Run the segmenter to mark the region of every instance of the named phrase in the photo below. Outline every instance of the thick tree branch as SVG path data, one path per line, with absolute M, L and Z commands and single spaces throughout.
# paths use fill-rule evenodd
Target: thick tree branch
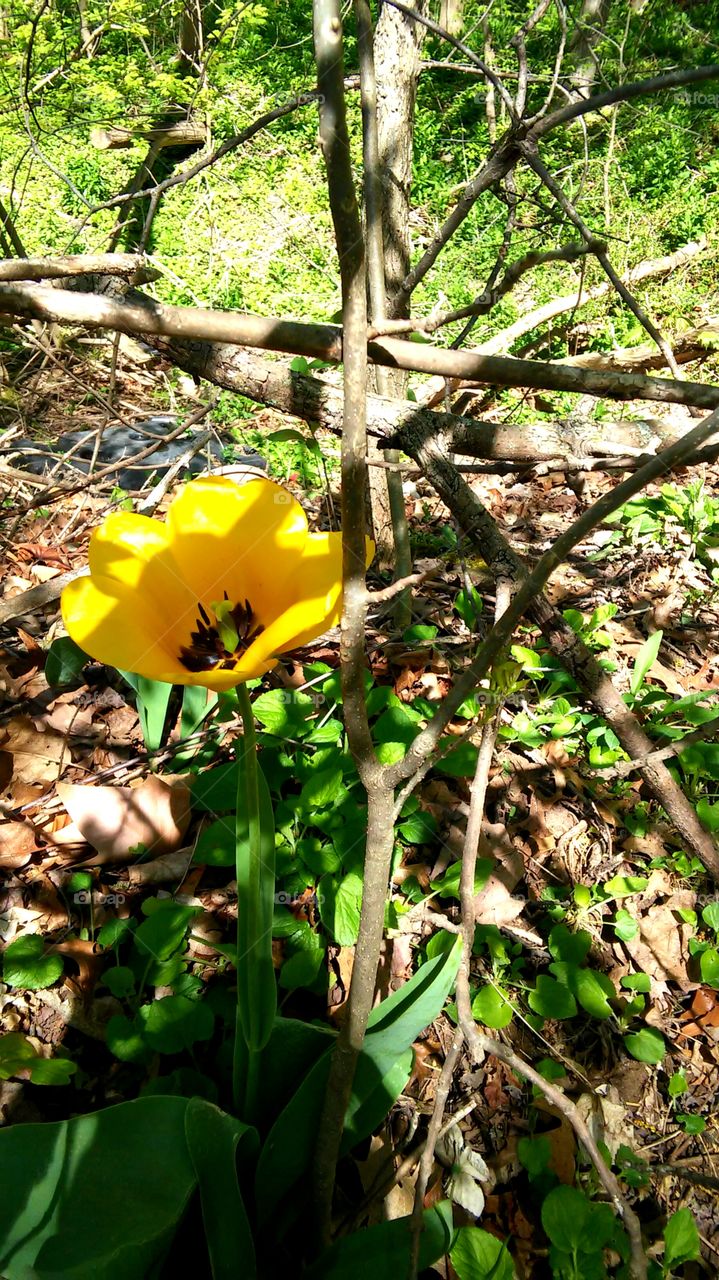
M 339 326 L 315 324 L 156 303 L 135 292 L 129 300 L 117 300 L 94 294 L 80 294 L 37 284 L 0 284 L 0 312 L 50 321 L 79 324 L 92 329 L 115 329 L 126 333 L 234 344 L 304 355 L 337 364 L 342 361 L 342 331 Z M 380 365 L 509 387 L 533 387 L 622 399 L 649 399 L 713 410 L 719 403 L 719 388 L 693 383 L 645 377 L 641 375 L 597 372 L 560 365 L 442 349 L 392 338 L 374 339 L 366 346 L 369 360 Z

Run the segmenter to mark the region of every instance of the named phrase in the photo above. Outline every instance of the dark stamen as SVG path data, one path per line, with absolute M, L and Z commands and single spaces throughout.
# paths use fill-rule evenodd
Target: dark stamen
M 221 638 L 217 626 L 213 623 L 202 604 L 198 602 L 197 629 L 191 632 L 191 645 L 180 647 L 180 661 L 190 672 L 200 672 L 215 668 L 232 669 L 238 660 L 265 628 L 256 622 L 249 600 L 245 599 L 244 604 L 237 603 L 229 614 L 238 636 L 238 643 L 233 652 L 227 650 Z M 229 600 L 228 592 L 224 590 L 224 599 Z

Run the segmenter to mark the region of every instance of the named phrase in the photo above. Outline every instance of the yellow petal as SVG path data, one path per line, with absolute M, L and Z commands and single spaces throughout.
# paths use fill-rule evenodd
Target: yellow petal
M 167 633 L 158 614 L 138 592 L 131 587 L 107 577 L 82 577 L 68 584 L 61 596 L 62 617 L 69 635 L 84 650 L 100 662 L 154 679 L 175 682 L 184 671 L 174 653 L 172 637 Z
M 342 542 L 340 533 L 308 534 L 298 571 L 282 591 L 282 610 L 248 650 L 247 657 L 288 652 L 318 637 L 337 624 L 341 615 L 342 601 Z
M 144 516 L 126 512 L 111 513 L 91 535 L 89 550 L 89 563 L 91 574 L 115 579 L 127 586 L 137 587 L 146 564 L 169 550 L 169 540 L 166 528 L 161 522 Z
M 258 479 L 241 486 L 224 477 L 208 477 L 189 482 L 171 504 L 168 512 L 167 525 L 175 561 L 195 596 L 207 608 L 225 592 L 232 601 L 249 600 L 256 616 L 264 623 L 274 617 L 278 590 L 286 579 L 294 573 L 307 537 L 307 523 L 303 509 L 286 490 L 268 480 Z
M 151 611 L 162 618 L 162 632 L 174 637 L 172 647 L 179 653 L 180 645 L 186 642 L 194 626 L 197 613 L 197 598 L 180 571 L 172 552 L 170 535 L 166 525 L 156 520 L 132 513 L 118 512 L 110 515 L 90 538 L 89 563 L 92 576 L 112 579 L 137 592 L 142 608 L 142 600 L 147 601 Z

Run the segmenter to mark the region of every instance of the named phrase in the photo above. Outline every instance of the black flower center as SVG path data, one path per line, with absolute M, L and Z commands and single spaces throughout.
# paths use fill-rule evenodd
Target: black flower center
M 200 672 L 217 668 L 232 669 L 238 660 L 264 630 L 264 626 L 258 623 L 248 600 L 235 604 L 231 603 L 225 590 L 223 600 L 212 607 L 216 618 L 210 617 L 202 604 L 198 602 L 198 616 L 196 620 L 196 630 L 192 631 L 190 645 L 180 647 L 180 660 L 184 667 L 192 672 Z

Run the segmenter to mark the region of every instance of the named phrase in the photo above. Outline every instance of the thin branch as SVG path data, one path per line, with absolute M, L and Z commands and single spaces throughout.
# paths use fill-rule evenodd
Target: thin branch
M 435 35 L 452 45 L 466 56 L 470 63 L 478 69 L 494 88 L 505 104 L 512 120 L 517 120 L 513 99 L 506 89 L 499 75 L 472 50 L 457 37 L 451 34 L 444 28 L 417 10 L 411 9 L 398 0 L 386 0 L 391 5 L 412 20 L 424 26 Z
M 374 996 L 394 835 L 391 817 L 391 795 L 382 784 L 383 771 L 376 761 L 368 723 L 364 689 L 364 641 L 367 598 L 365 583 L 366 389 L 366 284 L 363 240 L 355 195 L 344 101 L 342 31 L 339 0 L 314 0 L 314 33 L 320 98 L 320 138 L 327 171 L 328 188 L 342 281 L 344 336 L 344 423 L 342 453 L 343 611 L 341 635 L 341 670 L 346 724 L 350 746 L 368 797 L 367 834 L 361 917 L 346 1018 L 334 1047 L 313 1164 L 313 1200 L 318 1246 L 326 1246 L 331 1241 L 333 1190 L 346 1110 Z
M 719 78 L 719 65 L 714 65 L 671 72 L 664 75 L 626 85 L 568 105 L 534 123 L 528 121 L 511 127 L 493 148 L 487 159 L 466 185 L 458 200 L 419 261 L 408 274 L 402 285 L 402 293 L 409 296 L 424 278 L 445 246 L 470 212 L 480 195 L 496 185 L 517 163 L 521 154 L 519 144 L 525 141 L 532 145 L 556 127 L 588 113 L 599 111 L 604 107 L 648 94 L 660 92 L 686 84 Z
M 647 765 L 652 765 L 675 757 L 694 743 L 707 741 L 719 732 L 719 715 L 704 723 L 696 729 L 664 746 L 638 757 L 614 765 L 608 769 L 595 769 L 594 773 L 603 779 L 610 779 L 627 776 L 634 772 L 643 770 Z
M 537 1086 L 543 1094 L 569 1121 L 595 1167 L 598 1176 L 609 1195 L 614 1208 L 622 1217 L 630 1239 L 631 1251 L 630 1273 L 633 1280 L 646 1280 L 646 1258 L 643 1248 L 639 1221 L 623 1196 L 618 1180 L 607 1166 L 588 1127 L 571 1101 L 558 1089 L 547 1081 L 512 1050 L 479 1032 L 472 1013 L 470 990 L 470 971 L 476 923 L 475 902 L 475 873 L 486 793 L 499 718 L 497 713 L 485 726 L 470 794 L 470 806 L 462 862 L 460 893 L 463 930 L 463 951 L 458 974 L 456 991 L 459 1025 L 476 1062 L 482 1062 L 487 1054 L 492 1054 Z M 497 615 L 501 614 L 508 605 L 508 585 L 499 583 L 497 597 Z
M 541 265 L 560 261 L 571 262 L 590 254 L 594 254 L 606 247 L 603 241 L 593 241 L 586 244 L 572 244 L 553 250 L 529 252 L 508 267 L 500 282 L 486 287 L 470 305 L 450 311 L 434 313 L 428 317 L 402 320 L 386 320 L 371 325 L 368 334 L 370 339 L 380 336 L 412 332 L 432 333 L 445 325 L 465 318 L 487 314 L 496 306 L 497 302 L 514 288 L 523 275 Z
M 681 375 L 675 361 L 671 348 L 661 333 L 630 292 L 614 268 L 605 250 L 597 248 L 595 252 L 597 259 L 617 292 L 638 321 L 654 341 L 664 357 L 675 378 L 680 379 Z M 520 144 L 520 149 L 524 158 L 553 196 L 563 211 L 584 238 L 587 244 L 596 243 L 594 236 L 571 202 L 566 196 L 538 155 L 536 142 Z
M 679 440 L 668 446 L 637 471 L 601 497 L 560 536 L 524 580 L 505 613 L 486 638 L 464 675 L 457 681 L 428 725 L 415 739 L 404 758 L 388 769 L 388 779 L 394 787 L 406 779 L 430 756 L 457 709 L 488 670 L 510 638 L 517 623 L 533 600 L 542 590 L 554 572 L 578 543 L 620 506 L 657 477 L 682 464 L 686 457 L 717 431 L 719 424 L 718 409 Z
M 160 274 L 150 268 L 142 254 L 74 254 L 66 257 L 40 257 L 0 260 L 0 282 L 29 281 L 39 282 L 50 279 L 57 279 L 88 274 L 98 274 L 128 278 L 133 277 L 137 282 L 137 273 L 145 271 L 144 280 L 156 279 Z

